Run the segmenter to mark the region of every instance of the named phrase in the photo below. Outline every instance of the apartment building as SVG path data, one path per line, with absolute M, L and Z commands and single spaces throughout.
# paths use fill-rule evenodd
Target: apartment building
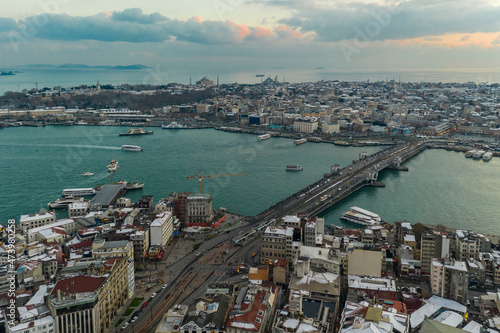
M 431 271 L 431 288 L 433 293 L 442 297 L 456 301 L 463 304 L 467 301 L 467 297 L 469 278 L 467 266 L 465 262 L 460 261 L 450 258 L 436 258 L 432 260 Z

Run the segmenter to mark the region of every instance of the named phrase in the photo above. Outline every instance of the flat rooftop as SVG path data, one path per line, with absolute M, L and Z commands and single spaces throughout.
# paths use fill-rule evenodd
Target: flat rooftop
M 104 185 L 101 189 L 90 201 L 90 205 L 91 207 L 98 206 L 102 206 L 104 207 L 109 206 L 116 197 L 120 191 L 125 185 L 121 184 L 118 184 L 114 185 Z

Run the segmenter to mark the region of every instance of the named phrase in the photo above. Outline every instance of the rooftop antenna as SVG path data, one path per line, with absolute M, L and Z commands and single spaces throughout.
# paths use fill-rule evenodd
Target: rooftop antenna
M 36 91 L 38 91 L 38 82 L 35 82 L 36 86 Z
M 192 77 L 190 75 L 190 85 L 192 85 Z
M 219 85 L 219 75 L 217 75 L 217 88 Z

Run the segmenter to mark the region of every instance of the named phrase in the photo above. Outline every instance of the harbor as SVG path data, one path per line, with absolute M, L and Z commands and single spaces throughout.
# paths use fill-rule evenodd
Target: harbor
M 0 188 L 0 196 L 5 199 L 2 204 L 2 223 L 9 217 L 18 219 L 19 203 L 8 199 L 15 195 L 25 201 L 23 212 L 40 210 L 40 202 L 47 203 L 61 196 L 61 190 L 65 188 L 89 188 L 98 184 L 109 183 L 109 173 L 106 167 L 112 158 L 116 159 L 120 166 L 113 176 L 113 180 L 135 180 L 147 183 L 142 190 L 128 192 L 126 196 L 137 201 L 145 192 L 159 199 L 166 191 L 185 191 L 198 192 L 197 185 L 185 180 L 186 174 L 197 174 L 199 167 L 185 152 L 194 151 L 216 174 L 246 172 L 249 176 L 215 180 L 207 184 L 207 191 L 214 194 L 214 207 L 227 207 L 230 211 L 253 217 L 271 206 L 315 183 L 337 163 L 348 170 L 353 160 L 359 160 L 359 154 L 365 152 L 369 156 L 379 151 L 384 146 L 344 147 L 326 143 L 306 143 L 295 147 L 292 139 L 279 137 L 258 141 L 257 136 L 213 130 L 187 131 L 158 131 L 153 135 L 133 137 L 126 141 L 117 135 L 121 128 L 114 126 L 47 126 L 34 128 L 23 127 L 9 128 L 0 131 L 3 140 L 0 149 L 3 160 L 11 166 L 3 171 L 12 183 L 11 188 Z M 387 168 L 379 173 L 378 182 L 363 187 L 319 214 L 325 217 L 327 225 L 354 226 L 349 222 L 341 220 L 340 215 L 352 206 L 358 206 L 378 214 L 390 221 L 405 219 L 439 224 L 441 220 L 451 219 L 464 228 L 473 222 L 486 232 L 490 227 L 482 216 L 494 219 L 496 194 L 486 198 L 481 195 L 483 189 L 498 186 L 496 176 L 500 161 L 496 156 L 486 163 L 464 158 L 464 153 L 446 151 L 444 143 L 421 153 L 403 164 L 410 171 L 404 173 Z M 435 208 L 434 200 L 445 202 L 450 195 L 456 198 L 447 214 Z M 140 145 L 144 150 L 139 153 L 124 152 L 119 149 L 124 144 Z M 165 178 L 161 162 L 166 153 L 170 158 L 171 166 Z M 304 170 L 299 172 L 285 172 L 286 164 L 299 164 Z M 25 170 L 26 161 L 37 166 L 32 172 L 23 171 L 22 177 L 18 170 Z M 467 220 L 460 212 L 465 206 L 471 213 Z M 474 175 L 474 177 L 451 177 L 455 173 Z M 40 178 L 45 179 L 43 190 L 37 187 Z M 83 172 L 92 172 L 94 176 L 82 177 Z M 419 210 L 414 208 L 417 203 L 426 208 Z M 192 169 L 185 171 L 185 165 L 193 165 Z M 144 169 L 144 161 L 153 166 Z M 30 144 L 36 136 L 37 146 Z M 424 191 L 426 196 L 413 195 Z M 386 188 L 375 187 L 384 183 Z M 271 187 L 274 191 L 261 191 Z M 16 149 L 17 155 L 10 154 Z M 295 157 L 290 159 L 292 151 Z

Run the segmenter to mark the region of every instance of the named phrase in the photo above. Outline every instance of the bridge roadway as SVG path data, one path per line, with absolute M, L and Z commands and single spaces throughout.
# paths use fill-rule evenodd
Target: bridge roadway
M 372 180 L 375 181 L 379 171 L 391 167 L 395 164 L 399 166 L 398 162 L 402 162 L 429 147 L 429 143 L 405 142 L 368 156 L 363 160 L 355 161 L 350 165 L 341 169 L 336 173 L 323 178 L 311 185 L 281 201 L 254 217 L 249 218 L 249 222 L 259 225 L 272 219 L 292 214 L 302 214 L 308 217 L 316 216 L 336 203 L 366 185 L 372 185 Z
M 399 159 L 403 162 L 431 145 L 427 144 L 406 142 L 389 148 L 369 156 L 364 160 L 356 161 L 351 165 L 341 169 L 336 173 L 323 178 L 311 185 L 287 198 L 254 217 L 247 217 L 245 223 L 239 227 L 232 229 L 228 234 L 224 233 L 207 240 L 202 243 L 198 251 L 205 253 L 214 248 L 222 242 L 237 239 L 241 233 L 256 229 L 254 225 L 259 225 L 284 215 L 302 213 L 311 217 L 316 215 L 365 185 L 370 185 L 367 181 L 367 175 L 372 175 L 383 169 L 393 165 L 394 159 Z M 131 324 L 125 329 L 111 327 L 106 331 L 109 333 L 117 331 L 138 333 L 153 331 L 161 319 L 167 305 L 166 300 L 179 285 L 183 277 L 193 269 L 193 264 L 198 258 L 194 252 L 184 254 L 183 258 L 167 268 L 173 276 L 167 288 L 158 290 L 155 298 L 148 299 L 148 304 L 146 308 L 140 310 L 137 321 Z M 249 251 L 250 243 L 246 243 L 232 256 L 235 258 Z M 215 271 L 221 277 L 229 268 L 222 263 Z M 326 200 L 320 201 L 326 194 L 331 196 Z M 217 276 L 213 276 L 209 281 L 216 280 Z

